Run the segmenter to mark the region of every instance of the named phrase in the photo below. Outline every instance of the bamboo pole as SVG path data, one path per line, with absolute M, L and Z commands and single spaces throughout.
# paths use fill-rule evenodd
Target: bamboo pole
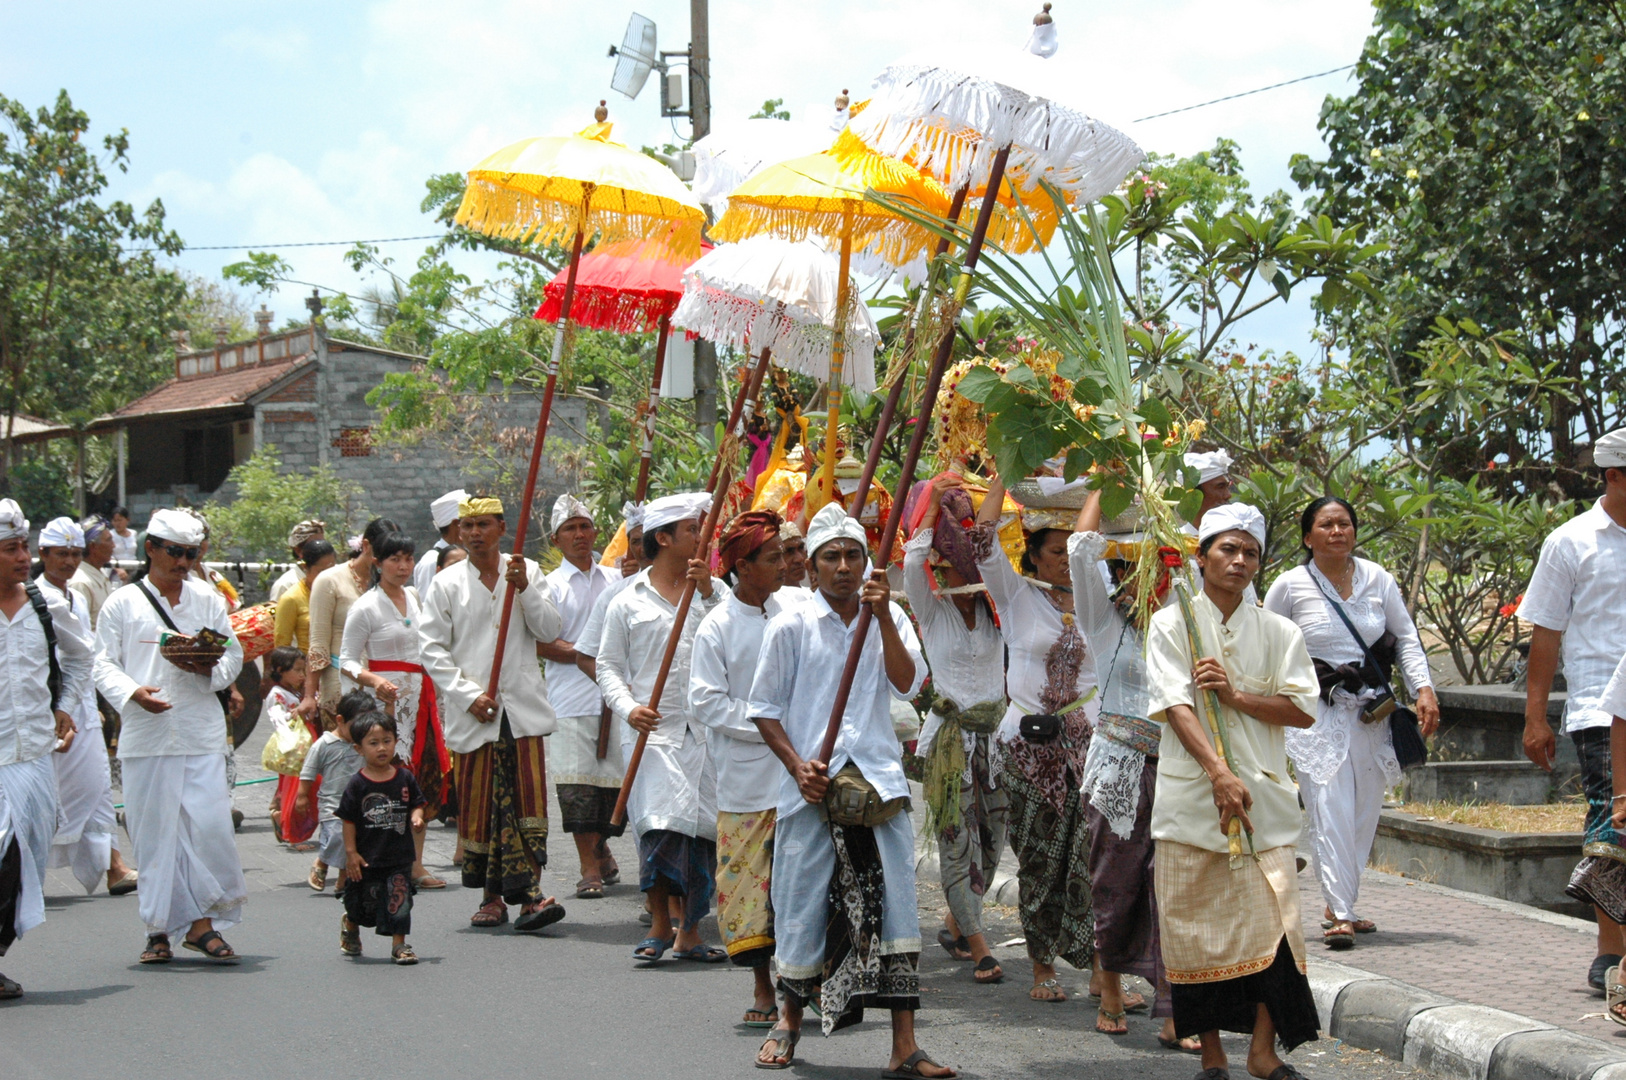
M 1217 694 L 1211 689 L 1194 695 L 1199 706 L 1197 711 L 1205 714 L 1206 725 L 1217 740 L 1228 769 L 1240 778 L 1232 752 L 1228 729 L 1221 712 Z M 1191 601 L 1189 580 L 1183 576 L 1173 586 L 1180 605 L 1194 664 L 1197 659 L 1207 655 Z M 1242 823 L 1240 817 L 1233 816 L 1228 827 L 1228 847 L 1231 869 L 1236 869 L 1241 856 Z M 1251 830 L 1247 834 L 1248 853 L 1258 860 Z
M 716 496 L 719 489 L 726 495 L 737 447 L 737 435 L 754 411 L 771 355 L 770 349 L 765 347 L 755 368 L 742 386 L 732 408 L 726 435 L 722 441 L 706 491 L 715 495 L 704 523 L 697 558 L 706 559 L 724 499 Z M 695 582 L 686 581 L 664 651 L 660 668 L 651 691 L 649 707 L 657 711 L 670 673 L 696 589 Z M 648 740 L 648 732 L 640 732 L 628 760 L 625 774 L 611 818 L 611 824 L 619 826 L 625 822 L 626 807 Z
M 516 524 L 513 557 L 522 559 L 527 531 L 531 516 L 544 443 L 550 419 L 558 375 L 562 362 L 567 328 L 585 236 L 586 209 L 593 185 L 584 185 L 582 227 L 575 233 L 563 299 L 548 367 L 540 413 L 521 502 L 521 510 Z M 508 584 L 505 591 L 486 696 L 496 702 L 507 636 L 516 592 L 512 584 Z
M 930 426 L 931 415 L 954 345 L 956 326 L 951 323 L 945 330 L 931 364 L 922 396 L 920 413 L 909 443 L 888 517 L 882 530 L 875 565 L 883 568 L 888 564 L 905 503 Z M 999 150 L 993 160 L 985 195 L 972 231 L 954 293 L 956 307 L 962 306 L 968 294 L 1004 175 L 1010 149 L 1009 144 Z M 833 705 L 818 760 L 828 764 L 833 752 L 872 616 L 869 605 L 860 604 L 852 641 Z M 863 497 L 855 501 L 855 513 L 861 512 Z

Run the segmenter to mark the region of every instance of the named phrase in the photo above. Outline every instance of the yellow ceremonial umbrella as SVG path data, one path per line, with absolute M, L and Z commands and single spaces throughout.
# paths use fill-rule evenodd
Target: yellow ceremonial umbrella
M 602 100 L 593 124 L 572 135 L 524 139 L 491 154 L 469 171 L 465 193 L 454 222 L 494 237 L 569 244 L 571 255 L 520 512 L 515 529 L 514 554 L 522 555 L 574 296 L 584 242 L 595 235 L 603 242 L 650 241 L 676 259 L 691 261 L 699 255 L 705 212 L 677 176 L 661 162 L 613 141 Z M 505 593 L 487 693 L 495 700 L 515 593 L 511 585 Z
M 868 189 L 911 201 L 925 213 L 944 217 L 950 203 L 941 185 L 928 182 L 917 170 L 897 160 L 876 154 L 843 165 L 829 151 L 783 162 L 758 172 L 729 194 L 728 210 L 710 231 L 714 239 L 734 241 L 766 233 L 796 241 L 815 235 L 839 247 L 837 314 L 830 368 L 830 398 L 824 461 L 818 493 L 807 502 L 810 514 L 832 498 L 836 489 L 834 472 L 850 294 L 849 277 L 851 255 L 855 247 L 875 253 L 892 264 L 902 264 L 925 252 L 937 239 L 927 230 L 897 216 L 880 204 L 865 198 Z

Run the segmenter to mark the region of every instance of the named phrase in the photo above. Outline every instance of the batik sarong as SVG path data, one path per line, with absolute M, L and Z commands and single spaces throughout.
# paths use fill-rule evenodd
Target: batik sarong
M 709 914 L 717 867 L 717 849 L 715 841 L 668 830 L 652 829 L 639 836 L 640 872 L 640 889 L 645 892 L 663 884 L 669 895 L 683 897 L 683 930 L 693 929 Z
M 538 868 L 546 865 L 547 816 L 543 736 L 515 738 L 504 713 L 497 741 L 456 756 L 455 786 L 459 801 L 458 830 L 463 846 L 462 884 L 467 888 L 480 888 L 489 896 L 500 896 L 508 904 L 522 904 L 541 899 Z
M 1001 781 L 1010 802 L 1009 827 L 1011 845 L 1018 858 L 1019 912 L 1030 958 L 1045 965 L 1059 958 L 1082 970 L 1089 970 L 1094 953 L 1094 925 L 1089 864 L 1089 839 L 1077 782 L 1039 786 L 1030 780 L 1012 746 Z

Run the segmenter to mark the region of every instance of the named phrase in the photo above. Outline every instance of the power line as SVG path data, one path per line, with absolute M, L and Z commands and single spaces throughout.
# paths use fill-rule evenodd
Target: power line
M 349 246 L 361 243 L 376 244 L 425 240 L 442 238 L 445 233 L 427 235 L 363 240 L 352 240 L 309 242 L 196 246 L 187 244 L 183 251 L 203 251 L 238 250 L 327 246 Z M 152 252 L 160 249 L 148 248 L 128 249 L 132 252 Z
M 1349 70 L 1357 66 L 1354 62 L 1333 69 L 1280 82 L 1266 86 L 1217 98 L 1197 104 L 1171 110 L 1136 119 L 1132 122 L 1137 123 L 1173 115 L 1240 98 Z

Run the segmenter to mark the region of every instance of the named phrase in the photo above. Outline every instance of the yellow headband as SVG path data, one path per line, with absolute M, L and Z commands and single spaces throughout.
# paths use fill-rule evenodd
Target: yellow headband
M 458 515 L 460 519 L 488 515 L 502 517 L 504 513 L 503 505 L 500 499 L 492 497 L 472 497 L 460 501 L 458 508 Z

